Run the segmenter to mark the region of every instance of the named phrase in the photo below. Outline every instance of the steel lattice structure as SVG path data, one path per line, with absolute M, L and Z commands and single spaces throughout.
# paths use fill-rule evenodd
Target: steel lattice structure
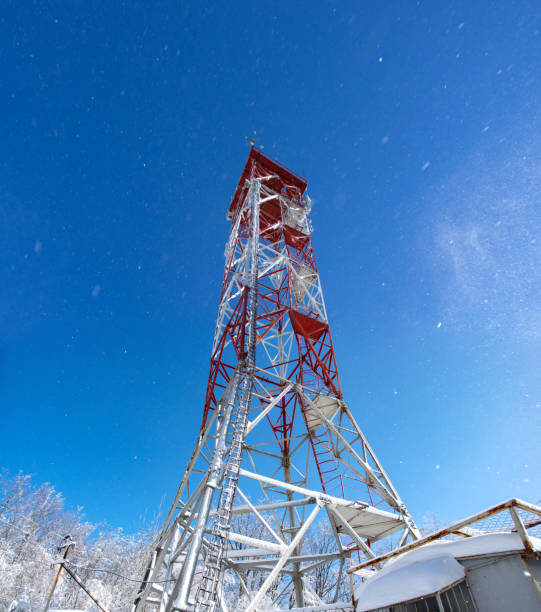
M 399 546 L 420 536 L 416 526 L 344 400 L 311 238 L 310 207 L 306 181 L 252 147 L 227 215 L 233 224 L 225 252 L 226 261 L 201 428 L 194 450 L 160 534 L 134 605 L 134 610 L 204 610 L 236 608 L 252 612 L 256 610 L 303 608 L 307 610 L 352 609 L 353 585 L 344 565 L 375 557 L 374 545 Z M 324 601 L 313 585 L 312 575 L 324 565 L 334 572 L 336 587 Z M 322 529 L 322 520 L 333 535 L 334 549 L 316 553 L 307 543 L 311 530 Z

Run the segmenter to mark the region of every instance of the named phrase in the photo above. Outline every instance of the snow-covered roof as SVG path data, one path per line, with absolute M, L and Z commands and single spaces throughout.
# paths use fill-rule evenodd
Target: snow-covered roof
M 386 567 L 396 566 L 405 562 L 409 563 L 431 558 L 440 554 L 450 554 L 457 558 L 464 558 L 483 555 L 524 550 L 523 544 L 518 533 L 490 533 L 461 539 L 453 541 L 445 540 L 438 540 L 431 542 L 389 561 Z M 541 539 L 529 537 L 535 550 L 541 550 Z
M 465 575 L 465 570 L 455 559 L 452 555 L 441 554 L 428 560 L 415 562 L 394 569 L 386 574 L 386 568 L 364 582 L 357 591 L 355 595 L 359 603 L 356 608 L 358 612 L 384 607 L 406 601 L 437 592 L 462 579 Z
M 429 543 L 388 561 L 383 568 L 365 581 L 355 593 L 358 603 L 356 612 L 362 612 L 395 604 L 435 593 L 455 583 L 465 576 L 464 569 L 456 559 L 525 550 L 518 533 L 495 533 L 481 535 L 454 541 L 446 541 L 442 540 Z M 530 537 L 534 549 L 541 552 L 541 539 Z

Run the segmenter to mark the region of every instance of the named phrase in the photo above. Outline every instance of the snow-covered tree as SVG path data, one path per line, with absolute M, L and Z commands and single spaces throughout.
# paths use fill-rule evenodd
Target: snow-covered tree
M 32 610 L 43 610 L 62 556 L 58 548 L 68 534 L 75 543 L 68 553 L 69 566 L 83 581 L 94 595 L 113 612 L 129 611 L 137 586 L 137 579 L 142 575 L 146 555 L 153 533 L 152 529 L 133 535 L 126 535 L 119 529 L 113 529 L 105 525 L 96 526 L 85 521 L 80 507 L 74 511 L 67 510 L 62 496 L 49 482 L 35 487 L 30 476 L 20 473 L 12 477 L 3 470 L 0 474 L 0 612 L 7 611 L 13 601 L 26 602 Z M 78 608 L 95 609 L 95 605 L 66 573 L 62 571 L 52 604 L 56 608 Z

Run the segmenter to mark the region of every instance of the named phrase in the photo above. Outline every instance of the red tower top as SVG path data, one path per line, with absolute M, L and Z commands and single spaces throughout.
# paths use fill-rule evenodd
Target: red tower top
M 247 186 L 247 181 L 250 177 L 251 171 L 255 163 L 257 163 L 258 169 L 262 169 L 275 177 L 266 183 L 276 192 L 282 192 L 290 198 L 300 198 L 306 189 L 308 183 L 305 179 L 294 173 L 256 148 L 252 147 L 248 157 L 243 171 L 228 210 L 227 218 L 231 219 L 234 211 L 238 204 Z

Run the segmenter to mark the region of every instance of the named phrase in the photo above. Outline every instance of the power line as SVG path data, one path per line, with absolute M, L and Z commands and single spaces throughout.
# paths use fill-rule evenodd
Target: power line
M 143 581 L 137 578 L 130 578 L 112 570 L 101 568 L 94 568 L 77 564 L 71 561 L 65 560 L 53 562 L 53 565 L 64 563 L 66 563 L 76 568 L 94 572 L 102 572 L 114 575 L 120 578 L 132 582 L 143 583 L 166 583 L 171 581 L 174 579 L 158 580 L 153 580 Z M 0 516 L 0 520 L 19 531 L 30 538 L 33 534 L 24 530 Z M 43 562 L 46 566 L 50 563 Z M 53 531 L 51 535 L 57 535 Z M 32 542 L 36 544 L 40 542 Z
M 143 581 L 137 578 L 130 578 L 112 570 L 101 568 L 94 568 L 77 564 L 71 561 L 65 560 L 53 562 L 54 565 L 59 564 L 66 563 L 76 568 L 96 572 L 102 572 L 114 575 L 120 578 L 132 582 L 143 583 L 164 583 L 172 581 L 174 579 L 158 580 L 153 580 Z M 20 531 L 26 536 L 30 537 L 33 534 L 24 530 L 0 516 L 0 520 Z M 42 562 L 47 565 L 49 565 L 49 563 Z
M 59 561 L 53 563 L 55 564 L 59 564 L 63 563 L 68 564 L 76 568 L 94 572 L 102 572 L 111 574 L 119 577 L 123 579 L 131 582 L 144 583 L 165 583 L 170 582 L 174 580 L 173 578 L 169 579 L 161 580 L 142 580 L 139 578 L 131 578 L 123 575 L 115 571 L 102 568 L 92 568 L 87 566 L 83 566 L 72 562 L 72 561 L 67 560 Z

